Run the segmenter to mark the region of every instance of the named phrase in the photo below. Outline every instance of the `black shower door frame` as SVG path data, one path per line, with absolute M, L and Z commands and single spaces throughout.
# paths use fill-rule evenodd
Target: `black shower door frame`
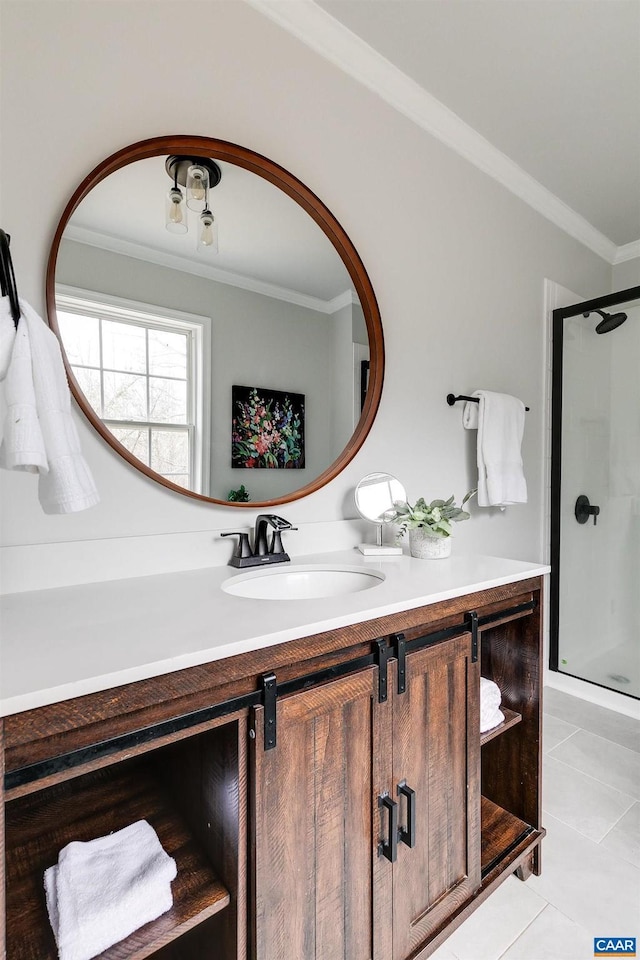
M 592 683 L 594 682 L 559 668 L 560 569 L 561 563 L 561 521 L 560 517 L 562 462 L 562 415 L 564 324 L 565 320 L 596 310 L 616 306 L 640 298 L 640 285 L 628 289 L 554 310 L 552 314 L 552 369 L 551 456 L 551 529 L 550 546 L 551 554 L 550 599 L 550 646 L 549 669 Z

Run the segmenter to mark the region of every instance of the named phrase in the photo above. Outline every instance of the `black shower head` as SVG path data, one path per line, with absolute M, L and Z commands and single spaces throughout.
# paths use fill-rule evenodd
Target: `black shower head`
M 614 314 L 608 314 L 600 310 L 594 310 L 593 312 L 597 313 L 603 318 L 596 326 L 596 333 L 603 334 L 614 330 L 627 320 L 627 314 L 621 312 Z M 590 312 L 582 314 L 585 318 L 590 316 Z

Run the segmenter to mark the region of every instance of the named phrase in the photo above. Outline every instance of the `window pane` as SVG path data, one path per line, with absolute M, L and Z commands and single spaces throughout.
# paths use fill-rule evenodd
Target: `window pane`
M 187 423 L 187 386 L 185 381 L 167 380 L 155 377 L 149 377 L 149 420 L 158 422 Z
M 149 466 L 149 441 L 147 429 L 125 429 L 117 427 L 111 427 L 111 431 L 117 440 L 121 443 L 138 459 Z
M 164 475 L 175 474 L 187 474 L 189 470 L 189 438 L 188 431 L 166 431 L 151 429 L 151 465 L 154 470 Z M 179 483 L 178 479 L 173 481 Z
M 99 343 L 99 322 L 97 318 L 89 317 L 57 311 L 58 322 L 65 350 L 70 363 L 96 367 L 100 366 Z
M 105 368 L 114 370 L 129 371 L 142 373 L 146 371 L 146 343 L 145 336 L 146 332 L 143 327 L 107 320 L 103 320 L 103 363 Z
M 100 370 L 92 370 L 79 367 L 74 367 L 73 372 L 80 388 L 90 404 L 96 412 L 100 415 L 101 411 L 100 377 Z
M 149 343 L 149 372 L 158 376 L 175 377 L 186 379 L 187 375 L 187 345 L 188 338 L 186 334 L 174 333 L 151 329 L 148 331 Z
M 189 475 L 183 475 L 163 474 L 167 479 L 179 486 L 185 487 L 187 489 L 192 489 L 192 486 Z
M 106 372 L 104 376 L 104 416 L 109 419 L 132 420 L 147 420 L 146 385 L 146 378 L 141 376 Z

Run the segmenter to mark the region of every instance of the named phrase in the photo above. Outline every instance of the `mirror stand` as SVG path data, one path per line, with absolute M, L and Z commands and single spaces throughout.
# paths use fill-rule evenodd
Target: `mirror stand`
M 359 550 L 364 556 L 383 555 L 387 556 L 394 555 L 402 555 L 403 552 L 402 547 L 382 543 L 382 535 L 383 523 L 376 523 L 376 544 L 361 543 L 357 546 Z

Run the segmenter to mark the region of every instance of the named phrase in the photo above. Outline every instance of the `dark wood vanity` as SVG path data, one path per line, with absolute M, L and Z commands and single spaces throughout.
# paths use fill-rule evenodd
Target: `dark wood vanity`
M 178 865 L 173 909 L 101 955 L 102 960 L 218 958 L 222 960 L 402 960 L 427 957 L 508 875 L 540 873 L 541 811 L 541 578 L 534 577 L 240 655 L 10 715 L 1 720 L 6 898 L 6 957 L 10 960 L 54 960 L 57 954 L 44 903 L 42 874 L 69 840 L 94 838 L 145 817 Z M 502 692 L 505 723 L 481 737 L 479 733 L 479 675 L 495 680 Z

